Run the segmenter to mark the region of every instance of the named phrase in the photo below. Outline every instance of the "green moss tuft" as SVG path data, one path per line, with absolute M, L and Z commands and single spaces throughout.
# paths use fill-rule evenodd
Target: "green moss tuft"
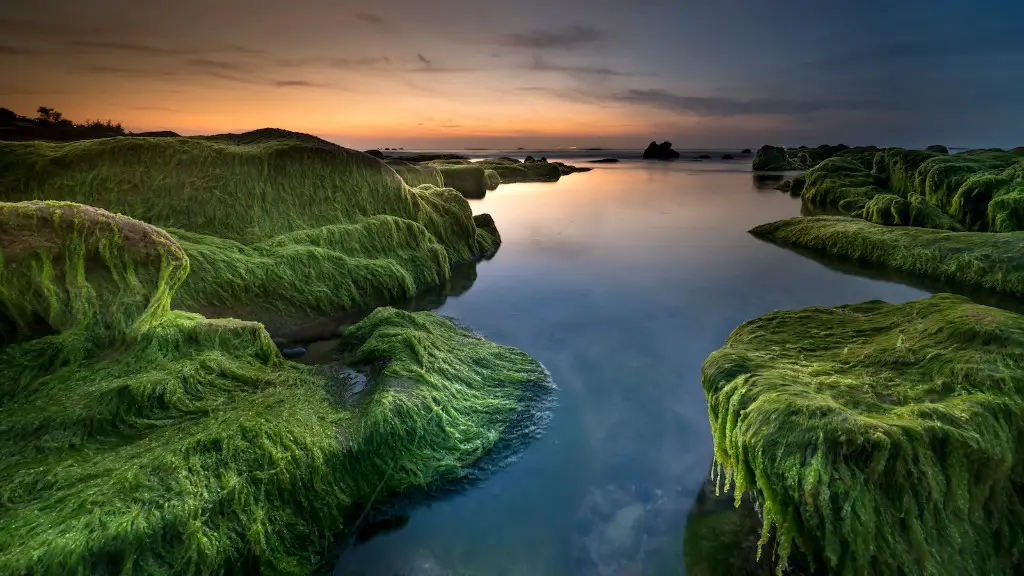
M 715 443 L 716 461 L 724 473 L 725 484 L 755 496 L 764 516 L 762 543 L 774 530 L 778 536 L 780 569 L 797 548 L 830 574 L 1010 574 L 1024 570 L 1024 533 L 1019 519 L 1024 516 L 1024 460 L 1017 457 L 1024 441 L 1024 317 L 949 295 L 939 295 L 898 306 L 875 301 L 856 305 L 775 312 L 741 325 L 704 364 L 702 376 Z

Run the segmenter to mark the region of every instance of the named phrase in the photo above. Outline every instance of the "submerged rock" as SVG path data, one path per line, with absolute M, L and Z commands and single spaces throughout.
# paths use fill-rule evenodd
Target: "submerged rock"
M 643 153 L 643 159 L 671 160 L 678 159 L 680 156 L 679 152 L 673 150 L 671 142 L 666 141 L 659 144 L 654 141 L 652 141 Z
M 588 162 L 595 163 L 617 163 L 621 161 L 617 158 L 603 158 L 601 159 L 591 160 Z
M 1024 316 L 972 303 L 964 297 L 942 294 L 896 306 L 879 301 L 770 313 L 741 325 L 703 365 L 702 377 L 715 444 L 715 460 L 723 469 L 725 485 L 754 496 L 779 542 L 780 561 L 785 564 L 788 552 L 800 551 L 828 573 L 1009 574 L 1024 570 L 1024 504 L 1019 497 L 1021 467 L 1017 461 L 1024 433 Z M 968 234 L 919 230 L 953 237 Z M 873 226 L 862 221 L 845 219 L 859 226 Z

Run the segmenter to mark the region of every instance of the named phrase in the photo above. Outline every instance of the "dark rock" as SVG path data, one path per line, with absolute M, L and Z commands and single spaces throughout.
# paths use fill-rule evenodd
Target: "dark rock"
M 776 146 L 766 145 L 759 148 L 753 160 L 752 169 L 756 171 L 779 171 L 789 169 L 789 164 L 786 149 Z
M 546 157 L 541 157 L 540 162 L 548 162 L 548 161 Z
M 282 356 L 290 359 L 297 358 L 306 354 L 307 350 L 304 346 L 294 346 L 280 349 Z
M 702 160 L 711 159 L 711 156 L 708 154 L 701 154 L 696 158 Z
M 365 153 L 380 159 L 384 159 L 384 155 L 382 151 L 374 149 L 370 150 L 366 150 Z
M 924 149 L 929 152 L 933 152 L 943 154 L 948 154 L 949 152 L 947 147 L 943 145 L 929 145 Z
M 731 154 L 727 153 L 721 156 L 721 158 L 724 160 L 730 160 L 734 159 L 734 156 Z
M 748 155 L 752 153 L 751 149 L 746 149 L 746 148 L 741 151 L 741 154 L 746 154 Z
M 673 151 L 671 142 L 666 141 L 659 144 L 653 141 L 652 141 L 644 152 L 642 157 L 645 159 L 672 160 L 680 158 L 680 153 L 674 150 Z
M 171 131 L 152 131 L 148 132 L 133 133 L 129 135 L 133 137 L 168 138 L 177 137 L 181 137 L 181 135 L 175 132 Z
M 469 160 L 469 157 L 464 155 L 445 153 L 438 153 L 436 154 L 422 154 L 403 156 L 399 158 L 408 162 L 425 162 L 441 160 Z
M 616 163 L 620 162 L 620 160 L 616 158 L 601 158 L 603 159 L 599 159 L 588 161 L 591 163 Z
M 525 163 L 530 163 L 535 162 L 535 159 L 531 156 L 526 156 L 524 160 Z

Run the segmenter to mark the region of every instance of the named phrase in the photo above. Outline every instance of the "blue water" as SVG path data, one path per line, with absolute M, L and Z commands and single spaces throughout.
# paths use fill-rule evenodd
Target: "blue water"
M 847 275 L 746 234 L 756 224 L 800 214 L 799 201 L 755 181 L 748 162 L 636 162 L 600 166 L 591 172 L 567 176 L 557 183 L 505 185 L 472 204 L 475 212 L 493 214 L 505 242 L 495 258 L 478 266 L 476 283 L 461 296 L 449 298 L 437 312 L 454 317 L 494 341 L 523 349 L 547 367 L 560 390 L 550 429 L 519 460 L 484 483 L 454 497 L 414 510 L 405 526 L 343 552 L 335 574 L 385 575 L 400 574 L 447 575 L 684 574 L 684 525 L 711 466 L 712 442 L 700 377 L 701 363 L 739 323 L 773 310 L 848 303 L 872 299 L 902 302 L 926 296 L 925 292 L 902 285 Z

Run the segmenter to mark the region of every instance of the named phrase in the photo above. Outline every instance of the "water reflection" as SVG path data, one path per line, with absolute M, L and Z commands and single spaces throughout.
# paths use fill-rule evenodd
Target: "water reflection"
M 752 178 L 754 187 L 760 190 L 773 190 L 782 182 L 787 178 L 784 175 L 776 174 L 752 173 Z
M 439 310 L 496 342 L 521 348 L 546 366 L 559 387 L 558 403 L 547 434 L 529 446 L 515 464 L 466 491 L 411 511 L 403 528 L 379 535 L 338 555 L 336 575 L 447 574 L 678 574 L 684 572 L 683 542 L 688 513 L 703 489 L 712 458 L 712 443 L 699 367 L 738 324 L 773 310 L 881 299 L 897 303 L 925 296 L 925 292 L 901 285 L 842 274 L 746 234 L 754 225 L 799 214 L 800 201 L 780 192 L 761 193 L 750 172 L 727 162 L 681 163 L 622 162 L 566 177 L 553 185 L 505 184 L 473 204 L 474 211 L 492 213 L 505 243 L 494 260 L 479 264 L 473 288 L 456 298 L 449 296 Z

